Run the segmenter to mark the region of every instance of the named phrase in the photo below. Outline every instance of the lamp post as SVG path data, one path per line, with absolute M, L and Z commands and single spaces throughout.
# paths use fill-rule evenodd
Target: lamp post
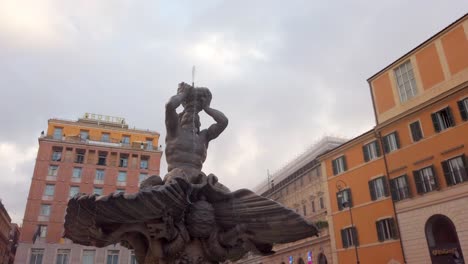
M 336 183 L 336 187 L 339 192 L 338 197 L 341 200 L 342 197 L 343 199 L 343 195 L 341 191 L 346 187 L 347 187 L 347 185 L 344 181 L 340 180 L 339 179 Z M 349 202 L 349 196 L 347 200 L 342 202 L 342 205 L 344 207 L 348 207 L 349 209 L 350 218 L 351 224 L 354 228 L 354 224 L 353 219 L 351 206 Z M 355 250 L 356 262 L 358 264 L 360 264 L 359 256 L 357 246 L 357 241 L 353 241 L 354 246 Z M 356 238 L 354 237 L 352 238 L 356 240 Z M 340 202 L 341 202 L 341 201 L 337 201 Z

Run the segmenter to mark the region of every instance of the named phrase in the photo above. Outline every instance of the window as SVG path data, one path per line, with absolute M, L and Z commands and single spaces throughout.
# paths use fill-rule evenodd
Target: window
M 334 175 L 336 175 L 343 172 L 347 170 L 346 161 L 345 156 L 342 156 L 338 158 L 333 160 L 332 163 L 333 171 Z
M 48 176 L 57 176 L 58 170 L 58 166 L 54 165 L 50 165 L 48 171 Z
M 399 96 L 402 103 L 405 102 L 413 97 L 417 94 L 417 88 L 412 67 L 410 60 L 409 60 L 404 63 L 395 69 L 395 75 L 398 87 Z
M 315 203 L 312 199 L 311 204 L 312 212 L 313 212 L 317 211 L 315 209 Z
M 443 162 L 442 163 L 445 179 L 446 177 L 447 184 L 448 186 L 455 185 L 468 180 L 468 178 L 465 157 L 466 156 L 462 155 L 448 160 Z
M 57 254 L 56 264 L 67 264 L 69 263 L 70 253 L 70 249 L 58 249 Z
M 393 218 L 388 218 L 390 219 L 384 219 L 376 222 L 376 227 L 379 241 L 383 241 L 393 239 L 397 239 L 398 237 L 395 222 Z
M 80 190 L 79 186 L 71 186 L 69 192 L 69 196 L 70 198 L 73 197 L 80 192 Z
M 85 150 L 76 150 L 75 164 L 76 163 L 82 164 L 84 163 L 85 155 Z
M 134 251 L 132 251 L 131 254 L 130 260 L 130 264 L 138 264 L 136 260 L 136 257 Z
M 149 138 L 146 140 L 146 145 L 147 143 L 146 148 L 148 150 L 153 150 L 153 139 Z
M 129 145 L 130 143 L 130 136 L 128 136 L 124 135 L 122 138 L 122 144 Z
M 374 141 L 370 143 L 363 146 L 363 150 L 364 158 L 365 162 L 375 159 L 381 155 L 380 152 L 380 147 L 377 141 Z
M 351 192 L 349 188 L 347 189 L 342 190 L 338 192 L 337 193 L 337 201 L 339 210 L 341 210 L 344 208 L 353 206 L 352 205 L 352 201 Z
M 82 263 L 83 264 L 94 264 L 95 252 L 95 250 L 83 250 Z
M 435 132 L 439 132 L 451 127 L 455 126 L 455 123 L 451 111 L 450 107 L 447 107 L 437 112 L 431 114 L 432 119 Z
M 42 261 L 44 253 L 44 249 L 31 249 L 31 254 L 29 264 L 40 264 L 44 263 Z
M 101 141 L 104 142 L 110 142 L 110 134 L 108 133 L 102 133 L 101 137 Z
M 96 165 L 101 165 L 105 166 L 106 165 L 106 161 L 107 153 L 105 152 L 99 152 L 98 155 L 98 164 Z
M 60 139 L 61 141 L 62 137 L 62 128 L 56 128 L 58 127 L 54 128 L 53 139 Z
M 416 142 L 422 139 L 423 137 L 421 126 L 419 121 L 417 121 L 410 124 L 410 128 L 413 142 Z
M 468 119 L 468 97 L 464 99 L 457 102 L 461 117 L 463 121 L 467 121 Z
M 119 254 L 119 250 L 109 250 L 107 254 L 107 259 L 106 264 L 118 264 Z
M 352 246 L 358 246 L 357 231 L 355 227 L 351 227 L 349 228 L 343 229 L 342 228 L 341 233 L 343 248 L 346 248 Z
M 398 134 L 397 132 L 393 132 L 383 137 L 383 143 L 384 151 L 385 153 L 389 153 L 396 150 L 400 148 L 400 146 Z
M 47 236 L 47 226 L 45 225 L 39 225 L 39 237 L 44 238 Z
M 391 191 L 392 199 L 395 201 L 399 201 L 410 197 L 410 190 L 408 184 L 407 175 L 405 175 L 392 179 L 390 183 L 391 187 Z
M 418 194 L 420 194 L 430 192 L 437 189 L 438 187 L 438 180 L 435 174 L 435 171 L 433 166 L 428 166 L 430 167 L 423 168 L 419 170 L 414 171 L 413 174 L 416 187 Z
M 97 169 L 95 173 L 95 180 L 100 181 L 104 181 L 105 174 L 105 170 L 99 169 Z
M 121 154 L 120 156 L 119 167 L 124 167 L 125 169 L 128 165 L 128 155 L 126 154 Z
M 94 194 L 101 195 L 103 194 L 103 189 L 98 187 L 95 187 L 93 191 Z
M 127 173 L 123 171 L 119 171 L 117 181 L 120 182 L 126 182 L 127 174 Z
M 74 169 L 73 167 L 73 172 L 72 177 L 75 178 L 81 178 L 82 172 L 82 168 L 80 167 L 75 167 Z
M 302 207 L 303 207 L 303 215 L 306 216 L 307 214 L 306 206 L 304 203 Z
M 80 138 L 84 140 L 85 140 L 89 139 L 89 131 L 85 130 L 80 130 Z
M 140 161 L 140 169 L 148 169 L 148 159 L 143 157 L 142 157 Z
M 48 184 L 47 184 L 45 188 L 44 195 L 47 196 L 54 196 L 55 186 L 56 185 Z
M 368 182 L 370 192 L 371 196 L 371 199 L 374 200 L 384 197 L 388 196 L 388 191 L 385 178 L 384 176 L 377 178 Z
M 144 173 L 140 173 L 139 176 L 139 182 L 141 185 L 141 182 L 145 180 L 148 176 L 148 175 Z
M 50 215 L 50 211 L 51 205 L 49 204 L 42 204 L 41 207 L 40 215 L 44 216 L 48 216 Z
M 319 200 L 320 209 L 324 209 L 325 208 L 324 203 L 323 197 L 320 197 Z
M 59 161 L 61 160 L 62 152 L 61 150 L 53 150 L 52 156 L 51 159 L 53 161 Z

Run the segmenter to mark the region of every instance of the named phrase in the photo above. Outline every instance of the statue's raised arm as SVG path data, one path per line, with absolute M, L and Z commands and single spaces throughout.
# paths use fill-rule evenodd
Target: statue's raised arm
M 208 105 L 204 106 L 204 111 L 216 121 L 216 123 L 211 125 L 206 131 L 206 137 L 208 142 L 213 139 L 217 138 L 226 128 L 228 124 L 228 118 L 220 111 L 212 108 Z
M 179 117 L 176 111 L 177 108 L 186 100 L 190 93 L 193 87 L 183 82 L 179 84 L 177 94 L 173 96 L 169 100 L 166 105 L 166 114 L 165 119 L 167 134 L 167 136 L 171 137 L 175 137 L 177 135 L 177 131 L 179 126 Z

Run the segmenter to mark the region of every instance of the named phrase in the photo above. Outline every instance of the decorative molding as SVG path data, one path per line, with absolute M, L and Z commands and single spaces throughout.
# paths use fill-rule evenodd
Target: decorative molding
M 457 150 L 462 149 L 464 148 L 464 144 L 463 144 L 456 146 L 449 149 L 445 150 L 440 153 L 441 155 L 445 155 L 452 152 Z
M 425 162 L 433 159 L 434 157 L 432 154 L 431 156 L 421 159 L 413 163 L 413 165 L 418 165 Z
M 394 174 L 392 173 L 398 172 L 407 168 L 407 166 L 405 165 L 400 167 L 399 167 L 390 171 L 389 170 L 389 174 Z

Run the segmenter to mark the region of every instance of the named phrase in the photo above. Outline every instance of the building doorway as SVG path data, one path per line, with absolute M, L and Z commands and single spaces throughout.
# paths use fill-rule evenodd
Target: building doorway
M 426 223 L 425 227 L 426 239 L 428 244 L 429 252 L 433 264 L 465 264 L 464 260 L 455 226 L 451 220 L 447 216 L 438 214 L 430 217 Z
M 326 256 L 322 253 L 321 252 L 318 256 L 318 264 L 328 264 Z
M 305 264 L 302 258 L 299 258 L 297 263 L 300 264 Z

